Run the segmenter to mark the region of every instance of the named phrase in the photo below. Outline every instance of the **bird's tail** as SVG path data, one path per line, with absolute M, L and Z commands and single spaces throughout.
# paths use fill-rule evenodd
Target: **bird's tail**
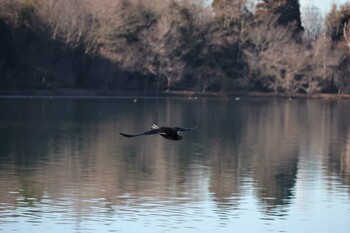
M 159 129 L 159 126 L 155 124 L 153 124 L 151 128 L 154 129 Z

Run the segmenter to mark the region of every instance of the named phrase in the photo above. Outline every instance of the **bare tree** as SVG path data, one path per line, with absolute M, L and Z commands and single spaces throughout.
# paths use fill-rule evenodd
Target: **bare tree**
M 143 70 L 157 77 L 156 87 L 159 88 L 164 84 L 167 91 L 174 87 L 175 83 L 183 79 L 190 62 L 189 60 L 194 54 L 198 54 L 198 45 L 203 40 L 201 31 L 207 20 L 205 14 L 200 14 L 197 12 L 202 11 L 201 6 L 190 1 L 182 1 L 176 2 L 170 1 L 168 6 L 156 12 L 157 18 L 156 22 L 140 33 L 140 40 L 141 50 L 143 54 L 141 66 Z
M 344 24 L 343 32 L 343 36 L 347 46 L 349 50 L 350 53 L 350 32 L 349 27 L 347 23 Z
M 292 41 L 292 34 L 288 28 L 276 26 L 277 19 L 279 18 L 271 14 L 266 21 L 258 25 L 253 26 L 247 35 L 250 44 L 244 52 L 245 54 L 245 59 L 248 63 L 250 72 L 253 79 L 257 79 L 267 88 L 275 92 L 283 91 L 289 89 L 290 77 L 289 73 L 287 70 L 288 62 L 281 59 L 284 55 L 286 46 Z
M 331 81 L 331 73 L 339 60 L 342 57 L 329 47 L 330 43 L 326 43 L 326 41 L 319 39 L 309 48 L 302 44 L 298 43 L 293 40 L 293 36 L 290 30 L 286 27 L 276 26 L 275 22 L 276 18 L 272 17 L 270 19 L 257 27 L 253 27 L 249 34 L 250 42 L 253 44 L 245 50 L 246 59 L 248 62 L 252 78 L 263 85 L 266 88 L 274 92 L 281 92 L 289 94 L 298 92 L 312 94 L 324 90 Z
M 319 8 L 313 4 L 305 5 L 302 9 L 302 22 L 304 29 L 304 36 L 308 39 L 314 40 L 318 38 L 323 32 L 324 34 L 324 18 Z
M 152 28 L 152 32 L 149 36 L 145 35 L 147 39 L 147 44 L 149 45 L 152 52 L 153 58 L 148 66 L 148 70 L 161 78 L 165 78 L 166 82 L 166 89 L 169 91 L 174 81 L 181 79 L 185 67 L 185 63 L 182 59 L 183 54 L 187 51 L 183 51 L 181 36 L 179 31 L 181 26 L 177 18 L 178 16 L 176 11 L 170 9 L 161 16 L 156 25 Z
M 233 22 L 239 20 L 243 8 L 246 7 L 248 1 L 246 0 L 214 0 L 212 4 L 216 17 L 221 18 L 223 23 L 223 28 L 231 27 Z

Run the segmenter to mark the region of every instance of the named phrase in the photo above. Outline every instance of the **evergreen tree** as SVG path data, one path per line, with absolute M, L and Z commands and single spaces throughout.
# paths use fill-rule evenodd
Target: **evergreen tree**
M 263 12 L 272 13 L 278 15 L 278 18 L 277 22 L 278 24 L 283 26 L 292 25 L 294 29 L 294 34 L 298 34 L 300 32 L 304 30 L 301 23 L 301 16 L 299 0 L 264 0 L 263 3 L 259 3 L 257 6 L 258 12 L 258 14 L 263 14 Z

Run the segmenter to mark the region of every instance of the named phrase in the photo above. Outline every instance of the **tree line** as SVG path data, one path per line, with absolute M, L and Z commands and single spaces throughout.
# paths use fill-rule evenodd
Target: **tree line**
M 307 14 L 302 24 L 299 0 L 263 0 L 252 6 L 247 0 L 214 0 L 210 7 L 205 0 L 100 0 L 0 0 L 0 89 L 25 88 L 58 88 L 63 87 L 123 90 L 167 91 L 174 90 L 217 91 L 258 91 L 290 94 L 295 93 L 350 93 L 350 27 L 348 26 L 350 17 L 350 2 L 339 6 L 334 5 L 324 20 L 316 14 Z M 325 25 L 323 30 L 320 25 Z

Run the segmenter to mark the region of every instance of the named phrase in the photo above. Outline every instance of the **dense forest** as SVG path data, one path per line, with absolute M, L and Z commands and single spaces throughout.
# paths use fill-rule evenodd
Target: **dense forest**
M 289 94 L 298 93 L 312 94 L 319 93 L 350 93 L 350 19 L 350 2 L 339 6 L 334 5 L 329 13 L 323 17 L 313 11 L 308 11 L 302 24 L 299 0 L 265 0 L 252 3 L 247 0 L 214 0 L 210 6 L 207 1 L 193 0 L 13 0 L 0 0 L 0 89 L 28 89 L 75 88 L 124 91 L 132 90 L 143 91 L 162 91 L 181 90 L 235 92 L 268 92 Z

